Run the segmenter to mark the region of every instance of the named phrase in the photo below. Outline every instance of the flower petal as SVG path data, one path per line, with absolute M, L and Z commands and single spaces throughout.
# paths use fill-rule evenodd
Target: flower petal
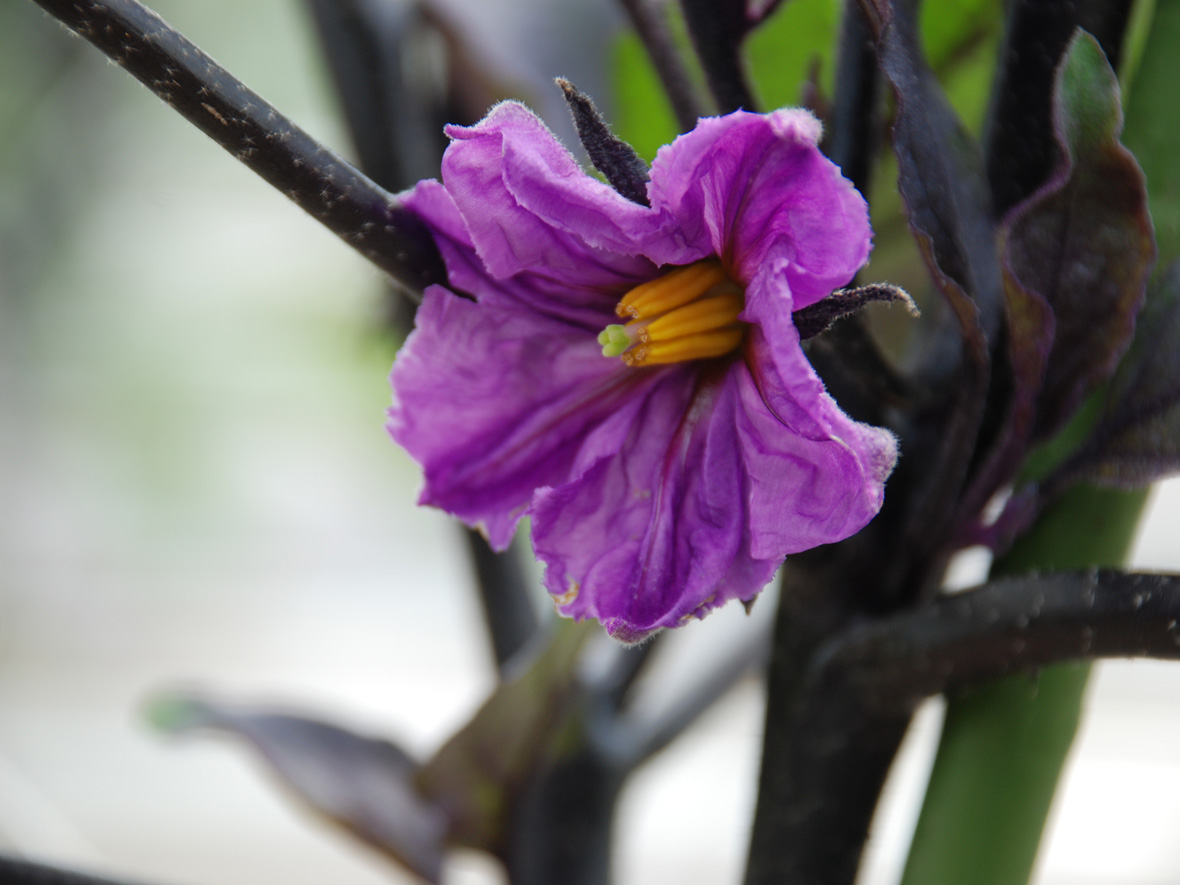
M 619 360 L 604 359 L 593 337 L 580 328 L 523 309 L 509 301 L 476 304 L 437 286 L 428 289 L 418 313 L 416 327 L 398 356 L 391 375 L 395 401 L 389 412 L 388 431 L 425 469 L 425 485 L 420 502 L 443 508 L 471 525 L 483 525 L 492 546 L 506 547 L 536 488 L 568 482 L 594 460 L 617 452 L 653 375 L 628 371 Z
M 427 222 L 443 257 L 451 289 L 472 296 L 478 301 L 514 300 L 521 306 L 582 327 L 596 335 L 606 325 L 616 321 L 614 308 L 619 296 L 615 290 L 603 290 L 585 286 L 572 287 L 532 272 L 521 272 L 503 280 L 491 276 L 475 251 L 467 226 L 452 198 L 441 183 L 433 180 L 425 180 L 399 196 L 403 203 Z M 649 275 L 656 272 L 648 263 Z
M 585 174 L 571 155 L 532 112 L 516 102 L 503 102 L 473 127 L 447 126 L 452 142 L 444 156 L 442 169 L 445 185 L 466 223 L 476 250 L 492 275 L 501 279 L 526 270 L 570 286 L 602 290 L 651 277 L 653 266 L 627 246 L 627 229 L 651 227 L 656 213 L 625 199 L 607 185 Z M 576 214 L 580 224 L 555 225 L 553 215 Z
M 401 202 L 425 221 L 432 233 L 444 261 L 450 286 L 478 298 L 489 289 L 487 271 L 476 253 L 465 223 L 453 200 L 442 184 L 434 180 L 423 180 L 410 190 L 399 195 Z
M 753 478 L 750 495 L 752 552 L 757 556 L 792 553 L 845 538 L 860 530 L 881 508 L 885 482 L 897 459 L 896 439 L 889 431 L 854 421 L 842 411 L 827 392 L 803 352 L 797 331 L 771 282 L 782 276 L 772 264 L 755 277 L 746 293 L 746 316 L 753 322 L 745 347 L 750 385 L 743 386 L 740 431 L 748 441 L 744 449 L 748 474 Z M 792 462 L 797 475 L 790 477 L 773 469 L 773 463 Z
M 537 556 L 547 564 L 545 582 L 565 615 L 598 618 L 616 638 L 630 643 L 731 600 L 753 598 L 772 577 L 783 556 L 755 557 L 751 552 L 747 506 L 750 478 L 744 473 L 743 441 L 737 430 L 742 405 L 737 380 L 740 362 L 726 371 L 685 367 L 666 374 L 648 394 L 618 455 L 599 461 L 566 486 L 539 490 L 533 502 L 533 543 Z
M 701 119 L 696 128 L 660 150 L 653 166 L 649 191 L 653 208 L 667 212 L 679 226 L 686 251 L 720 254 L 732 276 L 746 284 L 771 257 L 785 260 L 785 288 L 794 298 L 791 309 L 806 307 L 848 282 L 867 259 L 871 241 L 866 204 L 858 192 L 817 149 L 820 125 L 810 113 L 795 108 L 762 115 L 738 111 L 723 117 Z M 649 256 L 659 264 L 671 260 L 656 252 Z

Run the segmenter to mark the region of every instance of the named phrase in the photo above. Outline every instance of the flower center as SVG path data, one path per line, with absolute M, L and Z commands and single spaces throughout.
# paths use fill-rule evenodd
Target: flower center
M 740 346 L 747 325 L 737 320 L 744 307 L 744 290 L 727 276 L 719 261 L 709 259 L 674 269 L 627 292 L 616 307 L 616 314 L 630 320 L 625 324 L 609 324 L 598 337 L 605 357 L 621 356 L 626 365 L 634 367 L 674 363 L 723 356 Z

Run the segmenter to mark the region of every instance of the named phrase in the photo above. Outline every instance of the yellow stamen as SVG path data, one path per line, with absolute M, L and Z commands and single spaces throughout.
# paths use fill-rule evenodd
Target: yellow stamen
M 726 280 L 725 272 L 719 262 L 710 260 L 680 267 L 629 291 L 616 306 L 616 313 L 621 317 L 631 317 L 641 319 L 662 314 L 695 301 L 707 292 L 713 286 Z
M 685 337 L 642 344 L 624 353 L 621 357 L 627 365 L 634 367 L 673 363 L 722 356 L 739 347 L 745 331 L 742 325 L 734 325 L 712 331 L 699 333 Z
M 671 269 L 656 279 L 636 287 L 623 296 L 616 309 L 619 316 L 632 318 L 625 325 L 609 324 L 597 338 L 606 358 L 621 357 L 626 365 L 635 367 L 665 364 L 722 357 L 739 347 L 747 325 L 738 319 L 745 306 L 743 288 L 728 277 L 719 260 L 713 258 Z
M 728 326 L 737 321 L 738 316 L 744 308 L 744 299 L 737 287 L 731 284 L 733 290 L 720 295 L 701 299 L 653 319 L 639 330 L 639 341 L 652 343 L 709 332 Z

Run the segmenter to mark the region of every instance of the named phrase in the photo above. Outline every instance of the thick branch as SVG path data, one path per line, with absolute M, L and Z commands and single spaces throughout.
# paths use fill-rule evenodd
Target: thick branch
M 152 12 L 134 0 L 35 0 L 39 5 L 105 53 L 206 134 L 397 281 L 414 290 L 445 280 L 442 264 L 428 230 L 419 219 L 400 206 L 392 196 L 285 118 Z
M 1007 579 L 940 600 L 917 611 L 891 617 L 845 635 L 826 649 L 819 673 L 848 672 L 866 701 L 878 706 L 908 706 L 926 697 L 968 684 L 1066 661 L 1107 657 L 1145 657 L 1180 660 L 1180 575 L 1134 574 L 1110 570 L 1091 570 Z
M 759 811 L 746 885 L 769 885 L 781 882 L 852 884 L 878 793 L 914 707 L 925 697 L 991 678 L 1065 661 L 1101 657 L 1146 657 L 1180 659 L 1180 576 L 1135 575 L 1114 571 L 1088 571 L 1009 579 L 928 604 L 920 609 L 841 631 L 816 651 L 787 716 L 797 729 L 793 740 L 781 744 L 775 766 L 763 770 L 763 790 L 770 782 L 781 804 Z
M 805 708 L 809 700 L 810 666 L 819 648 L 865 615 L 856 596 L 864 579 L 851 577 L 862 573 L 865 561 L 878 561 L 872 545 L 864 546 L 872 532 L 863 532 L 846 541 L 789 557 L 781 572 L 782 588 L 776 620 L 768 679 L 765 739 L 745 885 L 777 885 L 784 882 L 802 883 L 852 882 L 864 833 L 857 838 L 844 824 L 844 808 L 853 820 L 870 815 L 893 751 L 855 754 L 845 770 L 826 770 L 818 777 L 809 768 L 816 749 L 841 740 L 860 749 L 866 736 L 840 731 L 861 715 L 853 703 L 846 703 L 830 722 L 813 719 Z M 867 738 L 892 743 L 893 732 L 904 732 L 904 724 L 888 732 L 868 733 Z M 856 809 L 868 808 L 867 814 L 857 815 Z

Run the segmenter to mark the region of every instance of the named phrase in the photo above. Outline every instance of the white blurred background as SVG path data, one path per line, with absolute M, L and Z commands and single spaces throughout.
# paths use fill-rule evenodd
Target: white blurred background
M 168 885 L 351 884 L 410 881 L 290 805 L 243 749 L 214 741 L 168 742 L 147 730 L 138 714 L 142 700 L 161 687 L 197 684 L 243 699 L 284 700 L 390 736 L 426 754 L 464 721 L 492 685 L 458 529 L 439 513 L 414 508 L 418 471 L 381 428 L 393 345 L 379 333 L 381 280 L 365 263 L 142 89 L 22 0 L 7 0 L 0 14 L 0 432 L 0 851 Z M 1180 666 L 1114 662 L 1099 668 L 1037 881 L 1043 885 L 1180 883 Z M 720 704 L 695 730 L 632 780 L 618 821 L 620 883 L 737 883 L 752 804 L 761 726 L 760 688 L 749 682 Z M 170 2 L 156 8 L 251 86 L 328 144 L 347 145 L 299 5 L 281 0 Z M 919 717 L 879 817 L 864 885 L 896 882 L 941 713 L 933 703 Z M 1180 569 L 1180 487 L 1166 484 L 1157 494 L 1133 560 L 1139 568 Z M 697 643 L 751 627 L 736 607 L 685 630 Z M 497 881 L 494 866 L 471 854 L 456 858 L 446 875 L 452 885 Z

